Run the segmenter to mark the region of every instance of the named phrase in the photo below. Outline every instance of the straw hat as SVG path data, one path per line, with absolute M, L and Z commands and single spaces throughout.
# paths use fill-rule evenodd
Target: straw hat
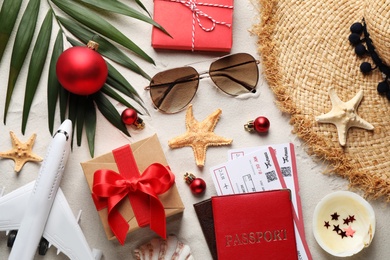
M 367 74 L 362 73 L 360 69 L 362 62 L 369 62 L 374 67 L 374 63 L 370 55 L 360 57 L 355 54 L 355 46 L 349 42 L 351 24 L 365 20 L 366 27 L 376 51 L 383 63 L 390 65 L 390 0 L 363 1 L 359 0 L 260 0 L 261 22 L 255 29 L 259 37 L 259 52 L 261 56 L 265 76 L 276 97 L 280 109 L 291 115 L 291 122 L 294 127 L 294 131 L 307 145 L 309 152 L 329 162 L 333 169 L 329 170 L 349 180 L 352 187 L 363 189 L 367 197 L 374 198 L 382 197 L 390 201 L 390 103 L 385 95 L 378 95 L 377 84 L 384 81 L 384 74 L 376 69 Z M 330 97 L 329 87 L 344 102 L 356 100 L 354 108 L 357 115 L 367 123 L 372 125 L 374 129 L 353 127 L 346 131 L 346 143 L 342 146 L 335 124 L 317 122 L 318 118 L 332 110 L 334 101 Z M 360 90 L 363 95 L 361 102 L 355 97 Z

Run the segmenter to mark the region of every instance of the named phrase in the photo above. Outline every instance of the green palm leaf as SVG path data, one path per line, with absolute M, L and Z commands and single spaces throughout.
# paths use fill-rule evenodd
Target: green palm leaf
M 118 1 L 114 0 L 79 0 L 82 2 L 93 6 L 103 10 L 112 12 L 128 16 L 149 23 L 159 29 L 165 33 L 169 35 L 167 31 L 160 25 L 150 18 L 150 14 L 147 16 L 124 4 Z M 146 11 L 147 11 L 145 7 L 143 6 L 141 2 L 137 3 Z
M 109 85 L 126 95 L 128 96 L 138 103 L 147 113 L 147 110 L 143 105 L 142 101 L 139 95 L 136 91 L 124 77 L 124 76 L 119 73 L 111 64 L 107 62 L 108 70 L 108 77 L 106 81 Z
M 98 33 L 103 35 L 127 48 L 146 60 L 154 64 L 153 59 L 149 56 L 140 48 L 117 29 L 111 24 L 83 6 L 73 1 L 65 0 L 52 0 L 53 3 L 63 11 L 76 20 L 90 28 Z
M 73 127 L 72 136 L 71 147 L 73 147 L 74 136 L 76 132 L 75 130 L 77 123 L 77 116 L 78 104 L 80 104 L 76 101 L 78 101 L 78 96 L 73 94 L 69 94 L 69 106 L 68 117 L 72 122 L 73 123 L 72 126 Z
M 23 0 L 4 0 L 0 13 L 0 61 L 1 61 L 7 44 L 19 12 L 22 1 Z
M 85 117 L 86 112 L 85 109 L 85 103 L 87 98 L 84 96 L 78 96 L 77 99 L 77 127 L 77 145 L 79 146 L 81 145 L 82 135 Z
M 63 31 L 59 30 L 54 45 L 50 62 L 48 77 L 47 97 L 48 103 L 48 120 L 49 130 L 52 135 L 53 133 L 54 121 L 57 102 L 59 93 L 62 88 L 60 84 L 57 79 L 56 72 L 56 63 L 60 55 L 63 51 L 63 37 L 62 32 Z
M 8 83 L 5 105 L 4 116 L 4 123 L 6 123 L 6 118 L 12 95 L 15 85 L 17 79 L 25 59 L 32 40 L 39 11 L 40 0 L 30 0 L 23 15 L 19 26 L 17 32 L 13 48 L 11 59 L 10 69 Z
M 79 39 L 86 45 L 88 41 L 93 40 L 99 43 L 99 53 L 108 58 L 129 69 L 137 73 L 150 80 L 150 78 L 140 67 L 113 44 L 102 37 L 98 37 L 98 39 L 94 39 L 96 35 L 95 33 L 78 24 L 73 22 L 68 19 L 58 16 L 57 18 L 64 27 L 71 33 Z M 73 46 L 80 45 L 78 42 L 69 37 L 67 39 Z
M 103 93 L 117 101 L 122 104 L 129 108 L 132 108 L 138 112 L 136 113 L 140 113 L 140 111 L 134 107 L 126 100 L 114 90 L 107 85 L 104 85 L 102 89 L 101 90 Z
M 91 157 L 94 157 L 94 144 L 96 129 L 96 112 L 92 97 L 88 97 L 86 101 L 86 105 L 85 122 L 85 128 L 88 144 Z
M 61 122 L 65 120 L 67 109 L 67 105 L 70 94 L 66 89 L 61 87 L 60 90 L 59 95 L 60 93 L 59 98 L 60 116 Z
M 106 119 L 112 124 L 128 136 L 130 136 L 130 135 L 127 130 L 126 126 L 123 122 L 122 123 L 121 116 L 116 109 L 111 103 L 101 92 L 96 92 L 98 93 L 93 94 L 93 98 L 99 110 Z
M 22 122 L 22 132 L 24 135 L 25 131 L 28 117 L 32 103 L 33 99 L 35 95 L 45 62 L 47 56 L 50 40 L 52 28 L 52 13 L 50 9 L 46 15 L 38 35 L 32 54 L 28 71 L 24 102 Z
M 140 0 L 135 0 L 135 1 L 144 11 L 148 13 L 149 16 L 151 16 L 147 9 L 146 8 Z

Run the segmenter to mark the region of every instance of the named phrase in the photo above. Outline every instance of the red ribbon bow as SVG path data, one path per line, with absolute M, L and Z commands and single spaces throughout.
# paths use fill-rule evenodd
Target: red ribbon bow
M 151 229 L 164 238 L 166 238 L 166 230 L 165 213 L 163 205 L 157 196 L 169 190 L 175 181 L 175 176 L 169 169 L 161 164 L 157 163 L 152 164 L 140 175 L 135 159 L 131 150 L 130 145 L 126 145 L 112 151 L 120 173 L 106 169 L 97 170 L 94 174 L 94 178 L 92 190 L 94 201 L 98 210 L 107 207 L 108 211 L 108 222 L 111 229 L 119 241 L 123 246 L 129 226 L 125 218 L 120 213 L 117 206 L 126 196 L 129 199 L 136 219 L 139 226 L 142 227 L 149 224 Z

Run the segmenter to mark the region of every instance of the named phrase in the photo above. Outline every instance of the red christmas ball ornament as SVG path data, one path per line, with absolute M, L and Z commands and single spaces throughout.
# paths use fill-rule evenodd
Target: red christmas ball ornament
M 124 124 L 129 125 L 133 125 L 140 129 L 144 128 L 144 124 L 142 119 L 140 118 L 135 110 L 130 108 L 126 108 L 121 114 L 121 119 Z
M 184 176 L 184 181 L 185 179 L 186 183 L 190 185 L 190 188 L 192 192 L 194 195 L 198 195 L 202 194 L 205 190 L 206 188 L 206 184 L 204 180 L 200 178 L 196 178 L 192 173 L 186 173 Z
M 248 123 L 244 125 L 245 129 L 246 130 L 250 132 L 255 131 L 259 133 L 264 133 L 268 131 L 270 126 L 270 122 L 267 118 L 263 116 L 259 116 L 254 120 L 249 121 Z
M 130 125 L 137 121 L 138 116 L 137 113 L 134 109 L 128 108 L 124 110 L 121 115 L 122 122 L 126 124 L 126 125 Z
M 97 52 L 98 44 L 94 42 L 90 41 L 88 47 L 78 46 L 72 47 L 64 51 L 58 58 L 56 66 L 56 72 L 58 80 L 62 86 L 70 92 L 79 95 L 89 95 L 97 92 L 103 87 L 108 75 L 108 68 L 106 63 L 102 56 Z

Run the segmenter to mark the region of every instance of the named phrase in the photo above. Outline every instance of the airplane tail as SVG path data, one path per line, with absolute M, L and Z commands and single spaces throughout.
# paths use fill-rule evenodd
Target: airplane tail
M 101 259 L 103 254 L 101 250 L 93 248 L 92 250 L 92 254 L 93 254 L 95 260 L 99 260 Z

